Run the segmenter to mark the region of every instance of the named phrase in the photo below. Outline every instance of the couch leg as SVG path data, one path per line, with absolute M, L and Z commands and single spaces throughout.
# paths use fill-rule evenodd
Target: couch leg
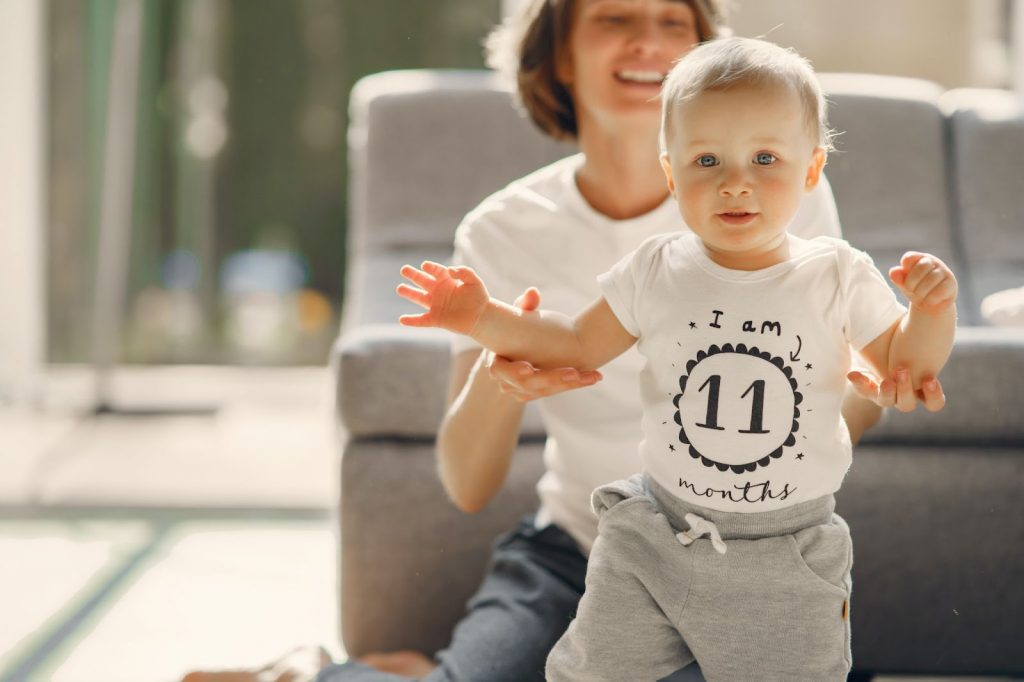
M 856 671 L 851 671 L 848 675 L 847 682 L 870 682 L 875 677 L 872 673 Z

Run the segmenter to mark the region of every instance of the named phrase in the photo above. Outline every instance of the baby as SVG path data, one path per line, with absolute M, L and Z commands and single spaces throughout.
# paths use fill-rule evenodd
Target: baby
M 845 680 L 851 665 L 849 620 L 852 550 L 848 526 L 834 511 L 834 497 L 851 463 L 851 445 L 840 407 L 853 346 L 881 377 L 896 366 L 909 367 L 916 387 L 923 375 L 936 376 L 950 354 L 955 332 L 957 283 L 951 271 L 935 256 L 909 251 L 888 274 L 910 303 L 901 305 L 867 255 L 834 238 L 801 239 L 786 233 L 802 195 L 818 184 L 830 142 L 825 101 L 810 65 L 796 54 L 760 40 L 730 38 L 703 43 L 678 62 L 664 82 L 661 163 L 684 222 L 680 232 L 653 237 L 599 278 L 602 296 L 574 318 L 546 311 L 527 312 L 492 299 L 473 270 L 427 262 L 401 271 L 415 286 L 400 284 L 397 293 L 427 309 L 423 314 L 402 316 L 402 325 L 441 327 L 470 336 L 499 355 L 526 360 L 539 367 L 598 368 L 636 344 L 647 362 L 640 378 L 643 409 L 642 474 L 596 489 L 592 501 L 599 518 L 599 536 L 590 554 L 585 592 L 576 617 L 547 660 L 548 680 L 656 680 L 697 660 L 707 680 Z

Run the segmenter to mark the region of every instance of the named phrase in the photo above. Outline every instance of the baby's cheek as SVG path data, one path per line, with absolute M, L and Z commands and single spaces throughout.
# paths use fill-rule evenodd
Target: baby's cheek
M 767 181 L 762 189 L 774 209 L 780 213 L 790 213 L 795 214 L 804 196 L 801 185 L 794 184 L 789 177 L 781 177 Z
M 696 182 L 688 182 L 681 187 L 677 187 L 678 196 L 680 208 L 684 218 L 688 223 L 692 220 L 697 218 L 709 202 L 708 194 L 708 190 L 704 183 Z

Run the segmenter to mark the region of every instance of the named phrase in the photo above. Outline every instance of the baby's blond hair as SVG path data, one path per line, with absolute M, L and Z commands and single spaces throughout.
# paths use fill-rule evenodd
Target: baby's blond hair
M 699 45 L 678 61 L 666 77 L 662 91 L 662 112 L 661 145 L 664 152 L 672 136 L 673 114 L 679 105 L 698 96 L 705 91 L 726 89 L 740 85 L 747 85 L 791 88 L 799 97 L 804 107 L 809 131 L 814 135 L 816 144 L 830 151 L 833 134 L 827 122 L 827 103 L 810 63 L 794 51 L 763 40 L 737 37 L 728 37 L 709 41 Z

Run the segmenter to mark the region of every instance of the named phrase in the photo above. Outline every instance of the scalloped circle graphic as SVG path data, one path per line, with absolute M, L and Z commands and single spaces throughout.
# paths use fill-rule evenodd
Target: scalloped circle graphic
M 795 444 L 795 434 L 799 429 L 801 395 L 791 368 L 778 356 L 744 344 L 711 345 L 707 351 L 701 351 L 686 366 L 687 374 L 679 377 L 680 393 L 674 397 L 675 421 L 679 428 L 679 441 L 687 445 L 689 454 L 706 466 L 740 474 L 754 471 L 781 457 L 785 448 Z

